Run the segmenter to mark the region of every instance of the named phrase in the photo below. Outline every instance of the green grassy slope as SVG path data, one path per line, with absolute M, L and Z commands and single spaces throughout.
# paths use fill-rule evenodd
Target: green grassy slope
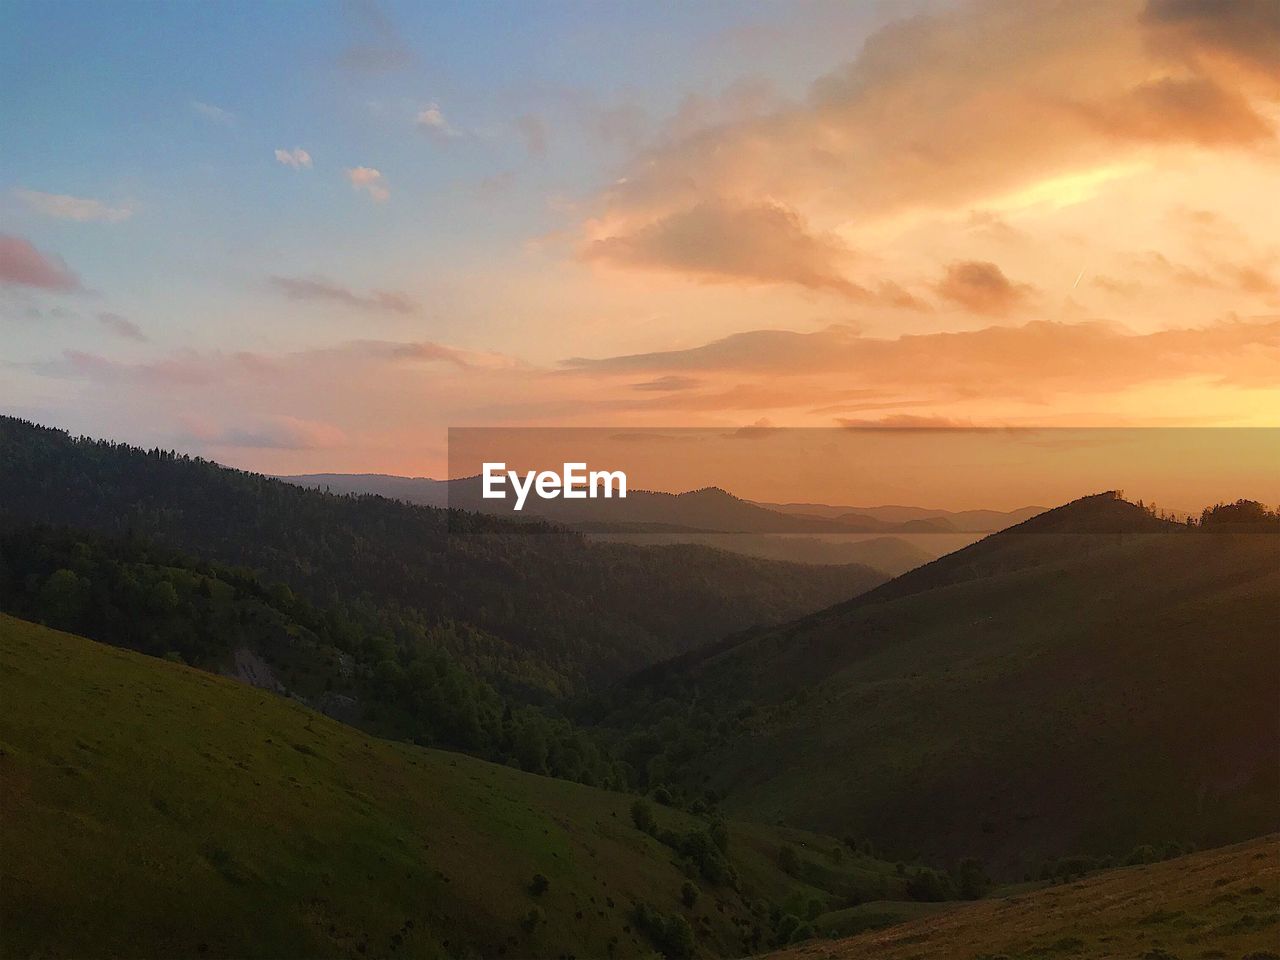
M 787 844 L 806 856 L 837 843 L 829 838 L 760 826 L 729 824 L 729 855 L 739 877 L 737 889 L 697 880 L 703 892 L 692 909 L 679 900 L 686 877 L 671 849 L 632 825 L 629 796 L 528 774 L 459 755 L 373 739 L 281 697 L 185 667 L 0 616 L 0 953 L 7 956 L 638 956 L 653 948 L 630 918 L 634 903 L 647 902 L 692 924 L 699 956 L 737 956 L 770 940 L 751 942 L 752 902 L 832 904 L 857 885 L 895 892 L 892 868 L 869 858 L 848 856 L 823 870 L 817 887 L 780 871 L 778 850 Z M 706 822 L 670 808 L 654 807 L 661 827 L 681 832 Z M 534 874 L 544 874 L 550 887 L 537 897 L 527 889 Z M 521 922 L 535 906 L 543 915 L 534 925 Z
M 881 930 L 841 940 L 816 941 L 773 955 L 777 960 L 994 960 L 1042 960 L 1055 957 L 1085 960 L 1125 957 L 1165 960 L 1181 958 L 1242 958 L 1272 960 L 1280 955 L 1280 837 L 1274 836 L 1147 866 L 1109 871 L 1074 883 L 948 909 Z
M 943 861 L 973 854 L 1008 876 L 1036 870 L 1042 858 L 1083 853 L 1125 855 L 1138 843 L 1191 842 L 1206 846 L 1235 841 L 1280 827 L 1280 785 L 1274 760 L 1280 748 L 1280 536 L 1196 533 L 1162 526 L 1131 505 L 1105 500 L 1075 504 L 916 570 L 829 612 L 700 652 L 653 671 L 618 695 L 606 725 L 663 730 L 673 775 L 727 792 L 728 807 L 741 815 L 874 838 L 895 855 Z M 1118 533 L 1129 515 L 1139 533 Z

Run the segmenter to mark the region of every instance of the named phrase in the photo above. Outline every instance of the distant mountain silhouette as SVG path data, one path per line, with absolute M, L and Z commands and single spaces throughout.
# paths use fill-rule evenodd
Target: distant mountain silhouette
M 1048 507 L 1030 506 L 1008 511 L 978 509 L 957 511 L 909 506 L 894 505 L 863 507 L 805 503 L 779 503 L 759 502 L 760 506 L 783 513 L 830 517 L 852 516 L 865 517 L 891 524 L 902 524 L 915 521 L 945 520 L 954 531 L 988 533 L 999 531 L 1045 511 Z
M 851 508 L 812 504 L 767 504 L 746 500 L 715 486 L 676 494 L 643 490 L 630 490 L 626 499 L 562 500 L 530 500 L 522 512 L 523 517 L 535 516 L 595 532 L 654 532 L 794 534 L 882 533 L 979 533 L 1000 530 L 1043 510 L 1034 506 L 1014 511 L 971 510 L 955 512 L 912 507 Z M 287 482 L 342 493 L 370 493 L 428 506 L 457 508 L 498 515 L 512 514 L 512 500 L 484 500 L 479 476 L 449 480 L 376 474 L 311 474 L 279 477 Z

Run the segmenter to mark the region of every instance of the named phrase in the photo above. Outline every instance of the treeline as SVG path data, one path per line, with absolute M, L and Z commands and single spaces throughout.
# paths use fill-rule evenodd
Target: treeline
M 362 620 L 412 624 L 417 631 L 446 630 L 438 639 L 463 666 L 519 701 L 548 703 L 610 681 L 638 668 L 752 625 L 777 623 L 821 608 L 882 582 L 884 576 L 865 567 L 814 567 L 738 556 L 695 545 L 652 547 L 595 543 L 562 529 L 406 504 L 374 496 L 336 496 L 174 453 L 82 438 L 8 417 L 0 417 L 0 524 L 49 523 L 148 541 L 227 565 L 252 568 L 319 605 L 360 611 Z
M 1078 855 L 1065 856 L 1044 861 L 1036 877 L 1028 875 L 1027 880 L 1036 879 L 1043 882 L 1066 883 L 1092 873 L 1117 867 L 1147 865 L 1194 853 L 1197 848 L 1194 843 L 1172 841 L 1161 844 L 1143 844 L 1136 847 L 1125 857 Z
M 1240 499 L 1230 503 L 1218 503 L 1203 509 L 1199 516 L 1189 515 L 1180 520 L 1177 514 L 1139 500 L 1136 504 L 1152 517 L 1172 522 L 1180 522 L 1190 528 L 1216 533 L 1237 533 L 1241 532 L 1280 533 L 1280 510 L 1273 510 L 1258 501 Z
M 363 606 L 311 605 L 282 583 L 267 583 L 251 570 L 194 559 L 136 538 L 112 539 L 62 529 L 34 526 L 0 531 L 0 610 L 106 643 L 212 670 L 235 673 L 238 658 L 247 655 L 268 671 L 253 679 L 377 734 L 460 750 L 532 772 L 613 788 L 626 787 L 626 772 L 586 733 L 539 708 L 512 704 L 490 685 L 472 676 L 450 652 L 472 628 L 453 623 L 427 624 L 415 618 L 399 620 L 385 613 L 373 618 Z

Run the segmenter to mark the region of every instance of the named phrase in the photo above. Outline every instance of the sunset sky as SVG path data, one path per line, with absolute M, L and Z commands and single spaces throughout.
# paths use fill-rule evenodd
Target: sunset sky
M 745 426 L 1280 426 L 1280 0 L 1008 0 L 836 3 L 239 3 L 99 4 L 3 2 L 0 18 L 0 411 L 81 432 L 178 449 L 265 472 L 360 471 L 443 476 L 449 426 L 741 427 Z

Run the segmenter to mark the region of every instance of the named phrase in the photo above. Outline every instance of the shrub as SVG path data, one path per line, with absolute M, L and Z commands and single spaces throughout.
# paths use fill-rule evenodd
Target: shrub
M 528 887 L 529 893 L 535 896 L 539 896 L 545 892 L 549 887 L 549 879 L 544 875 L 539 873 L 534 875 Z

